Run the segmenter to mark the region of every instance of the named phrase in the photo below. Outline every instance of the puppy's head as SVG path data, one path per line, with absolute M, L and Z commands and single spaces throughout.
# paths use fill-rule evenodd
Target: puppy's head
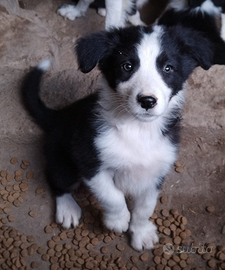
M 209 69 L 212 61 L 212 50 L 211 43 L 200 34 L 191 30 L 179 26 L 167 28 L 160 26 L 148 27 L 132 27 L 121 29 L 114 29 L 108 32 L 102 32 L 88 36 L 79 40 L 76 46 L 76 51 L 80 70 L 85 73 L 90 72 L 97 64 L 106 80 L 110 90 L 117 97 L 118 107 L 123 106 L 127 111 L 137 118 L 144 121 L 149 121 L 163 114 L 166 110 L 170 102 L 183 88 L 185 82 L 195 67 L 200 66 L 205 69 Z

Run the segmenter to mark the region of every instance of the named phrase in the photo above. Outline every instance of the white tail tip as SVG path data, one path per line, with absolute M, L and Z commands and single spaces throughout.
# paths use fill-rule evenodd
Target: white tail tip
M 45 59 L 47 60 L 44 60 L 38 64 L 37 68 L 40 69 L 45 72 L 46 71 L 48 70 L 51 65 L 51 60 L 49 59 Z

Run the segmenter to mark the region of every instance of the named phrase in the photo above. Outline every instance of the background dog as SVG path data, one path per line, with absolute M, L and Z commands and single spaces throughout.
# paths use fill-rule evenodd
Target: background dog
M 180 25 L 199 31 L 211 41 L 214 47 L 213 52 L 213 64 L 225 64 L 225 43 L 223 39 L 225 36 L 225 32 L 223 20 L 224 20 L 224 13 L 222 16 L 222 24 L 221 31 L 218 26 L 218 22 L 222 13 L 225 11 L 225 0 L 202 0 L 196 1 L 188 0 L 173 0 L 167 7 L 165 11 L 159 19 L 156 24 L 169 26 Z M 199 47 L 203 46 L 199 43 Z
M 184 101 L 183 93 L 186 81 L 197 65 L 207 70 L 212 64 L 212 49 L 211 42 L 196 31 L 178 26 L 173 27 L 157 26 L 151 27 L 133 26 L 128 28 L 111 30 L 93 34 L 79 40 L 76 47 L 76 51 L 80 70 L 85 73 L 90 72 L 97 64 L 103 76 L 101 89 L 93 94 L 76 102 L 70 106 L 58 111 L 46 107 L 39 97 L 41 77 L 51 64 L 48 60 L 43 62 L 28 74 L 23 85 L 23 95 L 26 108 L 46 133 L 46 143 L 45 150 L 47 161 L 47 177 L 50 185 L 56 197 L 56 220 L 66 228 L 78 225 L 81 214 L 81 209 L 70 193 L 82 181 L 87 185 L 98 200 L 104 212 L 104 223 L 109 229 L 117 232 L 130 231 L 132 247 L 137 250 L 144 248 L 150 249 L 158 239 L 155 226 L 149 219 L 154 210 L 161 185 L 176 157 L 179 140 L 180 118 L 180 110 Z M 133 200 L 129 211 L 125 198 L 129 193 Z
M 90 0 L 79 0 L 76 5 L 64 5 L 58 9 L 58 13 L 62 16 L 72 20 L 76 19 L 78 17 L 84 16 L 88 8 L 93 2 L 97 2 L 94 6 L 98 9 L 98 13 L 103 16 L 106 16 L 105 23 L 105 29 L 109 29 L 111 27 L 124 27 L 127 21 L 128 21 L 134 25 L 141 25 L 145 24 L 141 20 L 139 10 L 148 0 L 121 0 L 117 1 L 113 0 L 98 1 Z

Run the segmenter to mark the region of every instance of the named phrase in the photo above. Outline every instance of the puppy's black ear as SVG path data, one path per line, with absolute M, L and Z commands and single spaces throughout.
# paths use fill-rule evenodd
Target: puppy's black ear
M 87 73 L 91 71 L 97 64 L 102 57 L 104 56 L 107 51 L 107 40 L 108 40 L 106 31 L 102 31 L 102 32 L 94 34 L 91 35 L 83 38 L 80 38 L 77 42 L 75 48 L 75 50 L 77 57 L 79 68 L 83 73 Z
M 196 62 L 196 66 L 201 66 L 203 69 L 208 70 L 213 64 L 214 49 L 214 45 L 212 43 L 203 33 L 187 28 L 180 26 L 174 26 L 176 27 L 171 27 L 171 32 L 172 31 L 174 35 L 176 40 L 180 46 L 182 54 L 186 54 L 191 56 Z

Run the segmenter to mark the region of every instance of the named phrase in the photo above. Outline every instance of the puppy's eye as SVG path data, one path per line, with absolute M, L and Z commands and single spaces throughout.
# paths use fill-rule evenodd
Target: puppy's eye
M 124 63 L 122 66 L 122 70 L 123 69 L 128 72 L 131 71 L 132 71 L 133 67 L 132 68 L 132 64 L 128 63 Z
M 166 65 L 164 68 L 164 72 L 169 73 L 170 73 L 174 70 L 172 66 L 170 65 Z

